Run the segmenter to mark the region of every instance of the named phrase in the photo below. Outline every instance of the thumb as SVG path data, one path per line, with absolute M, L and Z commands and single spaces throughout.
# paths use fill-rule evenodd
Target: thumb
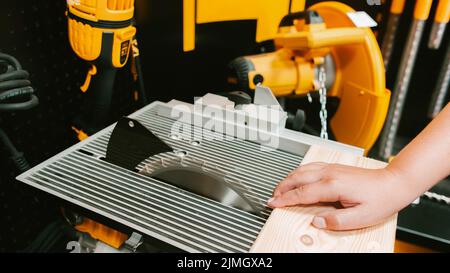
M 325 212 L 317 214 L 312 221 L 312 225 L 320 229 L 337 230 L 335 231 L 346 230 L 351 230 L 365 227 L 373 225 L 378 223 L 377 219 L 372 216 L 368 207 L 362 205 L 358 205 L 353 207 L 343 209 L 339 209 Z

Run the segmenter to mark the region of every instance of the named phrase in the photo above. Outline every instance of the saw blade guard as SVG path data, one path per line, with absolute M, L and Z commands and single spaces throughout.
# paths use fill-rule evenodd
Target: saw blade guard
M 364 148 L 367 153 L 374 144 L 382 129 L 388 111 L 390 92 L 385 86 L 385 72 L 381 52 L 375 36 L 370 28 L 360 28 L 364 33 L 364 39 L 362 43 L 336 46 L 331 48 L 331 52 L 336 68 L 335 82 L 327 95 L 341 98 L 338 110 L 331 120 L 331 127 L 337 140 L 344 143 Z M 355 26 L 346 13 L 356 12 L 347 5 L 336 2 L 322 2 L 309 8 L 318 12 L 329 29 Z

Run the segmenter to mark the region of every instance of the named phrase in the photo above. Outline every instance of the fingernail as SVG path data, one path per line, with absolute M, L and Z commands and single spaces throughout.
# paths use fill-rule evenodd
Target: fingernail
M 269 199 L 268 198 L 267 204 L 270 205 L 271 205 L 271 203 L 276 199 L 273 197 Z
M 312 224 L 317 228 L 321 229 L 325 229 L 327 227 L 326 223 L 325 218 L 321 217 L 314 217 Z

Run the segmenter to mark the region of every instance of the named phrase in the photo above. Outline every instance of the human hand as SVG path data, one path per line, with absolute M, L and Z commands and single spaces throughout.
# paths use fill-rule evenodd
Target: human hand
M 412 202 L 418 195 L 417 190 L 407 185 L 405 179 L 388 169 L 366 169 L 337 164 L 311 163 L 300 166 L 292 172 L 275 188 L 273 196 L 267 204 L 271 207 L 276 208 L 288 206 L 313 204 L 324 202 L 339 202 L 343 208 L 332 211 L 323 212 L 315 216 L 312 223 L 316 228 L 335 230 L 350 230 L 378 224 Z

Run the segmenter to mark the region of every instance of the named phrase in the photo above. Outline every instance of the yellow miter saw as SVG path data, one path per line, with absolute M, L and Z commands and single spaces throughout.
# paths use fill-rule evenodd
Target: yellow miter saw
M 373 32 L 367 27 L 358 27 L 351 15 L 358 14 L 348 6 L 337 2 L 324 2 L 311 6 L 307 11 L 292 13 L 284 17 L 280 23 L 279 30 L 274 39 L 276 51 L 268 53 L 238 58 L 231 63 L 234 77 L 229 78 L 230 82 L 235 83 L 246 91 L 254 90 L 257 84 L 263 84 L 271 88 L 275 96 L 307 96 L 311 92 L 319 92 L 321 104 L 322 137 L 327 138 L 326 124 L 327 116 L 325 104 L 327 96 L 338 97 L 340 101 L 337 111 L 331 119 L 331 128 L 337 140 L 344 143 L 364 148 L 367 153 L 375 142 L 382 128 L 388 109 L 390 93 L 385 87 L 385 74 L 382 57 L 380 50 Z

